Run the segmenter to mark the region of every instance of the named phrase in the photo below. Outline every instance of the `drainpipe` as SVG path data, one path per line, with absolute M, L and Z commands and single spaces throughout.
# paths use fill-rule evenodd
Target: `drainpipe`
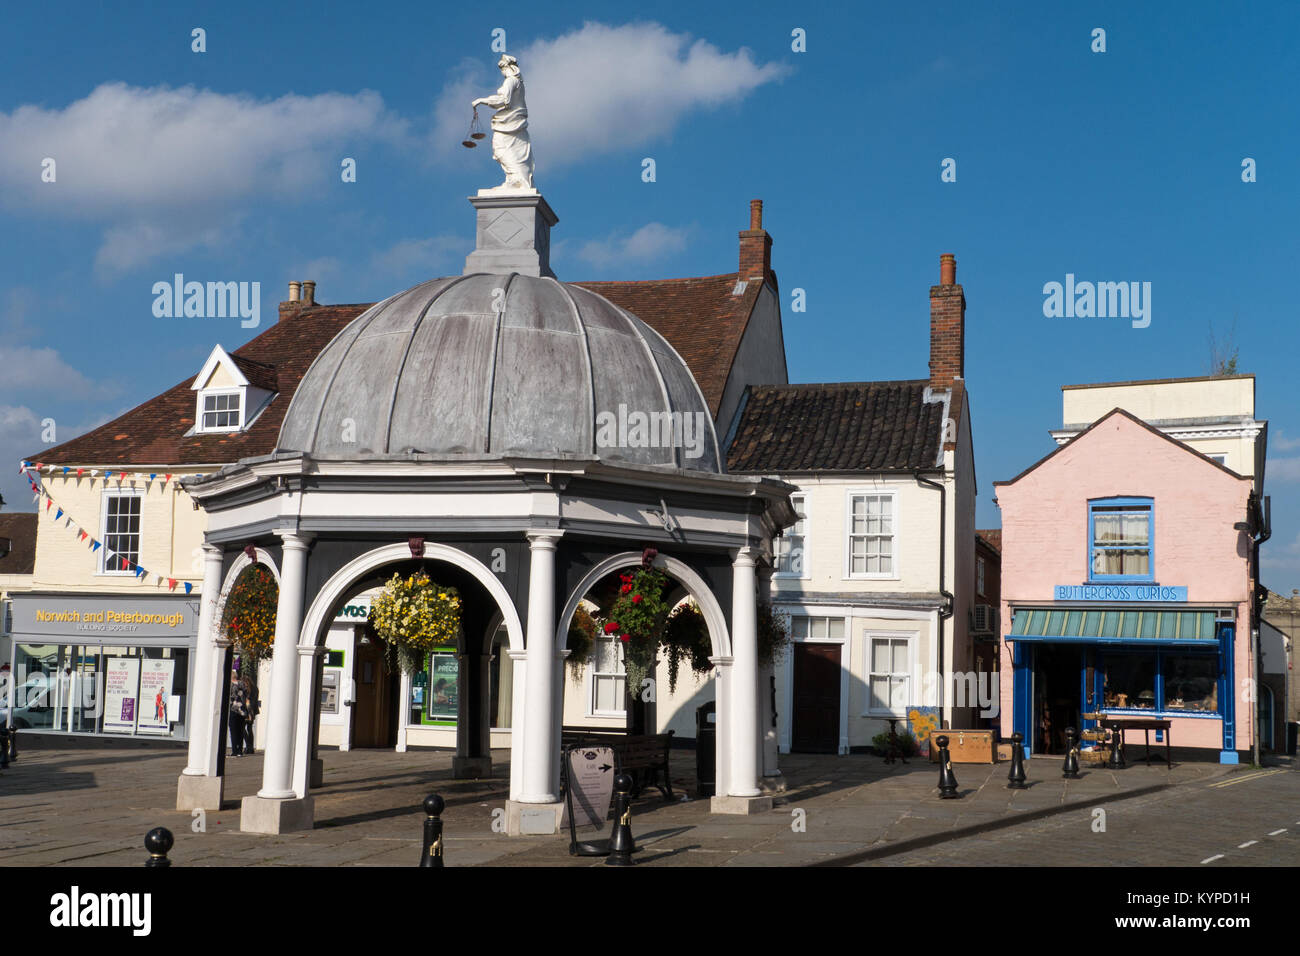
M 945 665 L 945 621 L 953 616 L 955 598 L 945 587 L 946 551 L 946 489 L 944 485 L 926 478 L 918 471 L 913 474 L 913 478 L 920 484 L 940 491 L 939 591 L 944 600 L 944 605 L 940 610 L 938 641 L 938 656 L 937 667 L 941 689 L 940 693 L 941 727 L 945 723 L 944 714 L 947 708 L 947 687 Z
M 1255 699 L 1252 703 L 1253 747 L 1253 764 L 1260 767 L 1259 696 L 1262 692 L 1261 685 L 1260 657 L 1262 648 L 1260 634 L 1263 599 L 1261 593 L 1259 551 L 1261 545 L 1271 537 L 1271 497 L 1265 495 L 1259 500 L 1261 524 L 1260 533 L 1252 540 L 1253 556 L 1253 580 L 1251 633 L 1252 649 L 1252 665 Z

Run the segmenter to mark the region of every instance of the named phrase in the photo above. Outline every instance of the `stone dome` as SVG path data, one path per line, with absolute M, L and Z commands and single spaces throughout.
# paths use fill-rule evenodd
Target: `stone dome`
M 679 354 L 653 328 L 594 292 L 547 277 L 479 273 L 429 281 L 374 305 L 344 328 L 317 357 L 297 388 L 282 425 L 277 452 L 302 453 L 321 461 L 458 460 L 506 457 L 569 457 L 720 472 L 720 457 L 711 415 L 694 378 Z

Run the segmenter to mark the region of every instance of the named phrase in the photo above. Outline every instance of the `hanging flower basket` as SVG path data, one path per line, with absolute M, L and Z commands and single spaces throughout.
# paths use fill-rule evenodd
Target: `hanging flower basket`
M 233 643 L 241 660 L 241 667 L 246 663 L 255 666 L 260 661 L 270 656 L 273 648 L 278 600 L 278 585 L 272 572 L 263 564 L 253 564 L 244 569 L 239 575 L 226 598 L 222 614 L 221 629 Z
M 587 611 L 583 605 L 579 604 L 570 621 L 566 646 L 570 653 L 567 659 L 571 679 L 576 683 L 581 680 L 585 667 L 591 662 L 595 639 L 601 627 L 601 623 Z
M 423 670 L 429 653 L 435 648 L 453 645 L 460 634 L 461 616 L 461 601 L 455 589 L 437 585 L 421 570 L 405 578 L 395 573 L 373 602 L 368 620 L 378 636 L 387 646 L 390 667 L 394 659 L 402 673 L 412 674 Z
M 758 662 L 760 666 L 772 665 L 781 661 L 788 651 L 791 641 L 784 615 L 775 614 L 770 604 L 760 603 L 757 608 L 757 640 Z
M 669 615 L 664 630 L 662 644 L 667 656 L 669 684 L 669 693 L 675 693 L 681 662 L 686 660 L 695 674 L 704 674 L 711 670 L 713 665 L 709 658 L 712 653 L 712 644 L 703 614 L 693 600 L 682 603 Z
M 627 694 L 633 698 L 640 693 L 643 681 L 653 666 L 656 651 L 663 634 L 670 608 L 664 597 L 668 579 L 664 573 L 647 564 L 621 574 L 618 593 L 607 614 L 603 629 L 606 634 L 617 635 L 623 643 Z

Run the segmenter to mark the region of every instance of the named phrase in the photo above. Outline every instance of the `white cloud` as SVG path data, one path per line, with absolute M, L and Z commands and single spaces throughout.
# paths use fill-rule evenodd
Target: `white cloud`
M 111 223 L 95 262 L 100 275 L 134 268 L 162 253 L 230 240 L 240 218 L 239 205 L 267 198 L 294 201 L 338 175 L 340 157 L 372 141 L 403 142 L 407 124 L 387 111 L 378 93 L 287 95 L 271 100 L 187 88 L 136 87 L 110 82 L 61 109 L 26 104 L 0 116 L 0 204 L 10 209 Z M 50 184 L 41 180 L 42 164 L 47 156 L 56 162 L 56 180 Z
M 1275 451 L 1293 451 L 1300 448 L 1300 438 L 1286 438 L 1283 432 L 1279 431 L 1275 436 L 1271 436 L 1269 442 L 1270 448 Z
M 742 100 L 755 89 L 790 72 L 780 63 L 759 64 L 746 47 L 727 54 L 707 41 L 672 32 L 658 23 L 636 23 L 616 27 L 588 21 L 579 29 L 553 39 L 539 39 L 516 53 L 526 85 L 530 137 L 534 144 L 540 174 L 586 156 L 650 143 L 671 132 L 686 115 L 696 110 L 715 109 Z M 479 62 L 473 76 L 467 63 L 457 68 L 457 78 L 442 89 L 435 111 L 435 142 L 442 153 L 456 149 L 469 123 L 471 99 L 496 91 L 501 77 L 494 69 L 489 76 Z M 484 127 L 491 111 L 479 110 Z
M 1271 479 L 1282 482 L 1291 482 L 1300 481 L 1300 458 L 1275 458 L 1267 461 L 1265 473 L 1266 480 Z
M 422 239 L 408 239 L 399 241 L 387 248 L 374 253 L 371 260 L 373 269 L 396 275 L 405 275 L 417 272 L 426 277 L 441 273 L 437 270 L 458 259 L 462 265 L 465 257 L 473 248 L 473 239 L 462 236 L 441 235 Z
M 63 360 L 55 349 L 0 345 L 0 368 L 7 370 L 0 378 L 0 394 L 15 394 L 28 391 L 57 389 L 60 400 L 80 398 L 101 398 L 117 393 L 121 389 L 115 384 L 93 382 Z
M 584 243 L 577 252 L 578 258 L 598 267 L 627 263 L 645 263 L 684 251 L 691 227 L 672 228 L 657 222 L 652 222 L 625 236 L 612 235 L 602 240 L 595 240 Z

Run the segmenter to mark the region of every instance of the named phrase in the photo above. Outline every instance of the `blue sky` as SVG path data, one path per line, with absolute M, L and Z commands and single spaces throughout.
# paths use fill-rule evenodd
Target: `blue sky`
M 975 420 L 980 526 L 999 524 L 990 482 L 1011 477 L 1055 447 L 1046 433 L 1061 424 L 1061 384 L 1206 374 L 1211 324 L 1222 339 L 1235 324 L 1241 369 L 1258 376 L 1257 416 L 1271 422 L 1268 480 L 1276 533 L 1264 550 L 1265 584 L 1284 592 L 1300 585 L 1300 419 L 1293 397 L 1299 329 L 1290 291 L 1297 261 L 1296 27 L 1296 6 L 1149 3 L 860 5 L 663 3 L 626 16 L 610 5 L 497 3 L 485 14 L 461 4 L 217 4 L 68 4 L 57 19 L 36 4 L 7 10 L 0 60 L 0 458 L 10 461 L 41 447 L 41 420 L 53 417 L 61 442 L 194 374 L 215 342 L 233 349 L 257 333 L 233 319 L 155 318 L 151 287 L 179 272 L 192 279 L 261 282 L 263 329 L 291 279 L 316 279 L 321 302 L 373 301 L 432 276 L 459 272 L 474 240 L 469 194 L 500 179 L 488 149 L 462 150 L 470 99 L 496 90 L 492 30 L 501 28 L 525 72 L 539 186 L 559 216 L 552 263 L 563 280 L 670 277 L 733 271 L 749 198 L 762 197 L 782 292 L 791 381 L 921 378 L 927 374 L 928 298 L 942 252 L 955 252 L 967 299 L 967 379 Z M 1141 330 L 1120 319 L 1045 319 L 1042 286 L 1069 273 L 1082 279 L 1152 283 L 1152 324 Z M 13 509 L 29 507 L 15 466 L 0 484 Z M 341 182 L 342 158 L 357 160 L 357 182 Z M 957 182 L 940 182 L 940 162 L 956 159 Z M 206 53 L 191 52 L 192 28 L 206 29 Z M 1256 160 L 1258 182 L 1241 182 L 1243 158 Z M 39 181 L 45 156 L 57 161 L 55 183 Z M 807 312 L 789 309 L 792 289 L 806 290 Z M 1106 53 L 1091 52 L 1095 27 L 1106 29 Z M 655 159 L 656 182 L 641 181 L 643 158 Z M 791 51 L 793 29 L 806 30 L 806 52 Z

